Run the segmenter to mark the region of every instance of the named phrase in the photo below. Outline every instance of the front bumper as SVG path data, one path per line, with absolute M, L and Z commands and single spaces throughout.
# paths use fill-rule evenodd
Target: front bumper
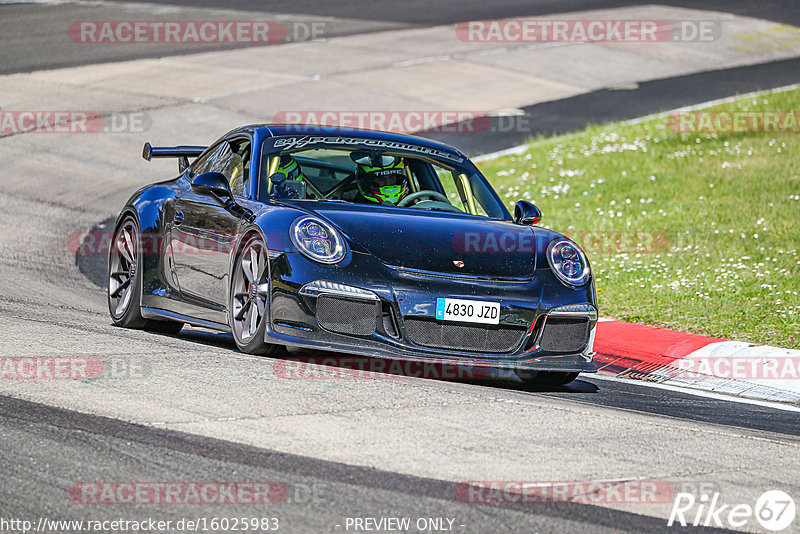
M 387 267 L 368 255 L 353 253 L 341 264 L 334 266 L 316 264 L 295 253 L 281 253 L 271 261 L 270 320 L 265 335 L 268 342 L 303 348 L 345 352 L 394 359 L 465 366 L 569 372 L 595 372 L 592 349 L 597 319 L 592 282 L 580 288 L 567 288 L 547 269 L 528 279 L 484 280 L 473 277 L 416 272 Z M 501 302 L 500 325 L 492 327 L 436 321 L 435 304 L 438 297 L 458 298 Z M 306 286 L 313 281 L 327 281 L 332 283 Z M 346 285 L 363 290 L 348 293 Z

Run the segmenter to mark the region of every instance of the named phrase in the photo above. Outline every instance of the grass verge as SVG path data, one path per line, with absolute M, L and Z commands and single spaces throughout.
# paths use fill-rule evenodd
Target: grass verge
M 594 126 L 571 136 L 534 140 L 526 153 L 481 162 L 480 167 L 510 207 L 521 198 L 536 203 L 544 214 L 542 225 L 563 232 L 583 245 L 595 272 L 601 315 L 629 321 L 753 343 L 800 349 L 800 135 L 784 114 L 779 123 L 787 133 L 752 131 L 745 133 L 679 133 L 674 119 L 659 117 L 638 122 Z M 747 117 L 746 112 L 792 111 L 800 118 L 800 88 L 741 99 L 709 108 L 712 114 L 697 113 L 691 118 L 693 127 L 708 126 L 703 120 L 730 117 L 724 111 Z

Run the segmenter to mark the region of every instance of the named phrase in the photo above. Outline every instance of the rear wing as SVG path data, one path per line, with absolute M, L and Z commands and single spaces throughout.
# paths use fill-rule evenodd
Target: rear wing
M 189 157 L 196 158 L 208 147 L 200 146 L 187 146 L 165 147 L 153 147 L 148 141 L 144 144 L 142 156 L 145 160 L 149 161 L 153 158 L 162 158 L 173 157 L 178 158 L 178 163 L 179 171 L 182 172 L 189 166 Z

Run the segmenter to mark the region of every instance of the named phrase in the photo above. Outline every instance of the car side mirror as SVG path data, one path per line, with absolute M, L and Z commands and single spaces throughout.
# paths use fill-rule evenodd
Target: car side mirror
M 222 201 L 226 203 L 233 201 L 233 196 L 227 179 L 224 174 L 217 172 L 205 172 L 193 177 L 191 184 L 191 189 L 196 193 L 216 196 Z
M 516 205 L 514 212 L 514 222 L 523 225 L 535 225 L 540 222 L 542 215 L 540 210 L 533 203 L 523 200 L 519 200 Z
M 306 199 L 306 185 L 304 181 L 300 180 L 288 180 L 283 173 L 274 173 L 269 178 L 272 185 L 272 190 L 274 198 L 279 199 Z

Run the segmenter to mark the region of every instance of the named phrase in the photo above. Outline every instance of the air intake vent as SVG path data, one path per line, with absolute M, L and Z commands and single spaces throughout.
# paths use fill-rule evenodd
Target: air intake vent
M 400 336 L 393 310 L 389 304 L 384 304 L 382 312 L 382 324 L 384 333 L 393 338 L 398 339 L 400 338 Z
M 379 308 L 379 303 L 375 301 L 357 301 L 325 296 L 320 296 L 317 300 L 317 308 L 316 312 L 317 320 L 321 327 L 332 332 L 351 335 L 369 335 L 375 332 Z
M 506 353 L 515 349 L 520 343 L 527 329 L 511 327 L 500 325 L 469 325 L 445 323 L 413 317 L 406 317 L 404 320 L 409 339 L 415 344 L 428 347 L 476 352 L 499 353 Z
M 583 318 L 548 317 L 545 323 L 544 331 L 540 343 L 540 348 L 546 351 L 560 353 L 575 353 L 582 352 L 586 346 L 589 340 L 590 330 L 589 319 Z

